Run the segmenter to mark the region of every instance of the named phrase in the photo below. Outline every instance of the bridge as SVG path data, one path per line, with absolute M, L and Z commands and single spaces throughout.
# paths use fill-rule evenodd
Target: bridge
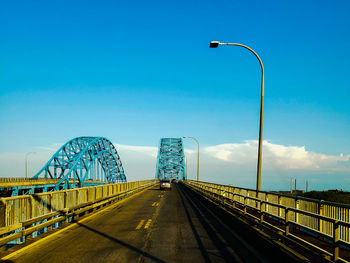
M 186 169 L 182 138 L 162 138 L 160 141 L 157 161 L 156 170 L 156 175 L 155 177 L 159 180 L 169 179 L 186 180 Z
M 0 199 L 0 257 L 4 262 L 350 262 L 350 206 L 346 205 L 225 185 L 191 180 L 187 180 L 182 138 L 162 138 L 159 145 L 155 177 L 148 180 L 127 182 L 117 150 L 108 139 L 99 137 L 80 137 L 67 142 L 32 179 L 2 179 L 0 187 L 9 191 L 9 196 Z M 159 190 L 159 180 L 176 179 L 171 191 Z
M 32 194 L 38 192 L 45 192 L 55 190 L 67 189 L 109 183 L 126 182 L 126 178 L 120 158 L 117 151 L 112 143 L 108 139 L 101 137 L 77 137 L 64 144 L 32 179 L 16 178 L 0 178 L 0 189 L 10 191 L 12 196 L 16 196 L 20 194 Z

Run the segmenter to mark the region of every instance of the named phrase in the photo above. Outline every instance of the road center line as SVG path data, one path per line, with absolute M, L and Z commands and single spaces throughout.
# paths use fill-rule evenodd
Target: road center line
M 146 220 L 141 220 L 139 224 L 137 225 L 136 229 L 140 229 L 145 221 Z
M 148 220 L 145 226 L 144 225 L 144 229 L 146 229 L 150 226 L 152 219 L 148 219 Z

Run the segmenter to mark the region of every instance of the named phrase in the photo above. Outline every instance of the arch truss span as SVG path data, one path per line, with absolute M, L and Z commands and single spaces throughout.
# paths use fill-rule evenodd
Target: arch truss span
M 155 178 L 160 180 L 169 179 L 186 180 L 186 171 L 184 151 L 182 138 L 161 138 L 159 146 L 158 153 Z
M 127 182 L 121 160 L 115 147 L 108 139 L 101 137 L 78 137 L 69 141 L 60 148 L 37 174 L 32 178 L 44 178 L 59 179 L 55 186 L 54 190 L 66 189 L 100 184 L 109 183 Z

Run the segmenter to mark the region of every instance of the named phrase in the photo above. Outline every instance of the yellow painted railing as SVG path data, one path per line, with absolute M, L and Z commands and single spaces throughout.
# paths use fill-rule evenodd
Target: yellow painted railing
M 200 182 L 188 180 L 183 182 L 188 186 L 208 197 L 216 200 L 227 206 L 237 209 L 237 204 L 241 206 L 243 214 L 247 214 L 247 208 L 255 211 L 259 216 L 258 220 L 262 223 L 264 222 L 264 216 L 271 216 L 279 220 L 284 223 L 285 229 L 280 229 L 286 236 L 290 235 L 290 227 L 293 226 L 301 227 L 308 231 L 320 236 L 333 240 L 334 250 L 330 256 L 335 260 L 339 259 L 339 244 L 350 247 L 350 205 L 334 203 L 311 199 L 291 196 L 261 191 L 257 192 L 254 190 L 224 185 L 215 184 L 206 182 Z
M 42 193 L 31 195 L 26 195 L 2 198 L 0 200 L 0 228 L 18 224 L 19 223 L 57 211 L 73 207 L 78 205 L 96 200 L 113 195 L 117 193 L 121 193 L 144 185 L 154 184 L 156 180 L 147 180 L 143 181 L 139 181 L 104 185 L 80 188 Z
M 50 228 L 56 227 L 63 222 L 69 222 L 73 219 L 124 198 L 153 185 L 158 181 L 155 180 L 138 181 L 82 188 L 46 193 L 5 198 L 0 199 L 0 207 L 2 227 L 0 227 L 0 248 L 12 241 L 16 240 L 16 244 L 25 242 L 26 238 L 32 235 L 36 236 L 47 231 Z
M 60 181 L 58 180 L 60 179 L 39 178 L 38 179 L 32 178 L 19 178 L 15 177 L 11 178 L 12 177 L 8 177 L 6 178 L 0 178 L 0 188 L 4 188 L 20 186 L 29 186 L 46 185 L 55 184 Z M 108 182 L 98 181 L 86 181 L 85 183 L 105 184 L 108 184 Z M 69 179 L 70 183 L 73 183 L 74 181 L 73 179 Z

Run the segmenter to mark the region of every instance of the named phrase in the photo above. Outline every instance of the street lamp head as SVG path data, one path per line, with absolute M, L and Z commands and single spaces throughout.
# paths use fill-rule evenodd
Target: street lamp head
M 211 41 L 209 47 L 212 48 L 217 48 L 220 43 L 219 41 Z

